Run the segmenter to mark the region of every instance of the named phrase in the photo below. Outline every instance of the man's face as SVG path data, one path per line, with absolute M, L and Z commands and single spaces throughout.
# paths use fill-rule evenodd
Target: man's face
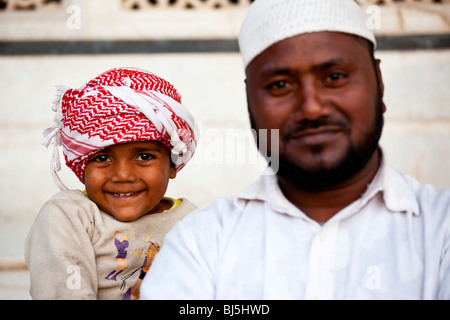
M 344 181 L 360 171 L 369 160 L 377 148 L 383 124 L 384 105 L 382 101 L 383 88 L 378 62 L 374 64 L 367 45 L 364 41 L 347 34 L 331 32 L 318 32 L 304 34 L 281 41 L 271 46 L 253 60 L 246 69 L 247 98 L 252 125 L 255 129 L 279 129 L 279 176 L 294 183 L 300 188 L 315 189 L 325 188 Z

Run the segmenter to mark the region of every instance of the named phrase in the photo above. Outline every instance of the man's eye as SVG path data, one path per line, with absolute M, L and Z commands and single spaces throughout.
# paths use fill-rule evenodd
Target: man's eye
M 293 89 L 293 83 L 289 81 L 285 80 L 277 80 L 279 81 L 274 81 L 270 83 L 266 86 L 266 89 L 269 94 L 273 96 L 283 96 L 289 94 Z
M 151 159 L 154 157 L 150 154 L 146 153 L 142 153 L 138 155 L 137 160 L 144 161 L 146 161 Z
M 108 155 L 100 155 L 93 157 L 91 161 L 102 163 L 109 161 L 110 161 L 110 159 Z
M 280 81 L 276 81 L 269 84 L 267 87 L 270 90 L 277 90 L 287 88 L 289 84 L 288 83 L 287 81 L 281 80 Z
M 344 79 L 346 78 L 346 75 L 344 73 L 338 72 L 332 72 L 334 73 L 330 73 L 326 78 L 327 83 L 328 82 L 332 82 Z

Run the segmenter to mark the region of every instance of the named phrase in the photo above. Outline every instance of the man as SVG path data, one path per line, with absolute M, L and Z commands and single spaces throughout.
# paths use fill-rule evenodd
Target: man
M 278 150 L 269 150 L 272 159 L 279 152 L 279 168 L 275 175 L 264 175 L 250 187 L 233 198 L 217 200 L 210 205 L 193 213 L 170 232 L 142 287 L 141 297 L 152 299 L 377 299 L 450 299 L 450 190 L 438 191 L 398 172 L 388 165 L 378 144 L 382 131 L 385 106 L 382 99 L 384 89 L 379 64 L 372 54 L 376 44 L 372 31 L 367 28 L 365 15 L 353 0 L 256 0 L 245 18 L 239 38 L 240 48 L 245 63 L 248 106 L 252 127 L 257 130 L 268 129 L 279 133 Z

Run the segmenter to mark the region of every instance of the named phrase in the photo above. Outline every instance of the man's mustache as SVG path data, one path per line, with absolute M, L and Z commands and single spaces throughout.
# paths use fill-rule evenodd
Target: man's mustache
M 326 116 L 328 117 L 323 117 L 316 119 L 310 120 L 312 119 L 304 119 L 288 126 L 284 131 L 281 136 L 285 139 L 289 139 L 292 135 L 297 134 L 310 129 L 316 129 L 322 127 L 329 127 L 340 128 L 344 129 L 348 128 L 348 123 L 341 119 L 337 119 L 333 118 Z

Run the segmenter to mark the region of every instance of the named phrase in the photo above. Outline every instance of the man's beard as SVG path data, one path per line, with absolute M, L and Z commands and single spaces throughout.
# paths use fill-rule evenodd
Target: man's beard
M 384 123 L 383 112 L 383 103 L 381 93 L 378 97 L 375 113 L 375 123 L 371 132 L 367 133 L 365 140 L 360 142 L 358 146 L 350 144 L 342 160 L 333 167 L 316 169 L 306 169 L 298 165 L 283 154 L 279 154 L 279 165 L 277 175 L 290 183 L 299 189 L 313 191 L 323 190 L 344 182 L 354 176 L 364 168 L 378 148 L 378 144 L 380 139 Z M 250 114 L 250 120 L 252 128 L 256 130 L 255 122 L 252 114 Z

